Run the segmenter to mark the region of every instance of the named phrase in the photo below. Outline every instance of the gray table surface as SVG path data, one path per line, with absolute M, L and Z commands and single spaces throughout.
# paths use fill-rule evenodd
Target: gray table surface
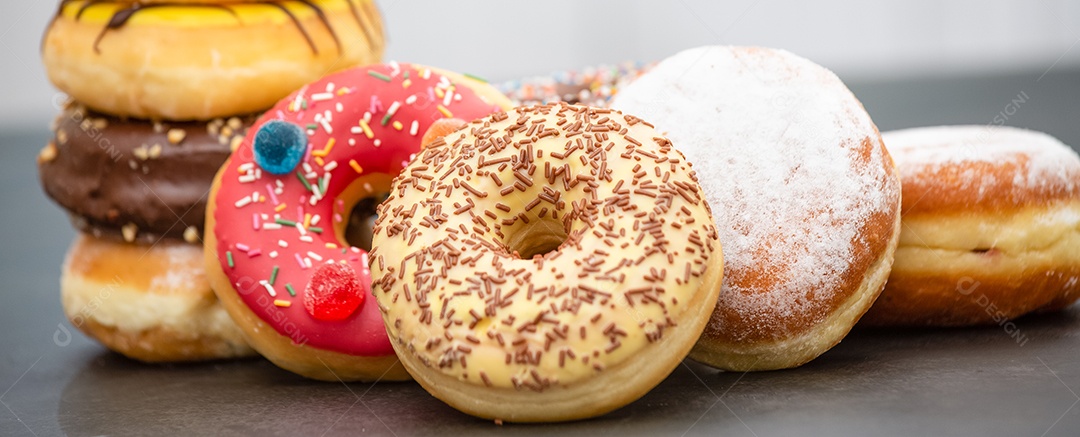
M 1013 334 L 998 326 L 941 330 L 872 330 L 859 328 L 834 349 L 800 369 L 746 374 L 720 372 L 687 361 L 648 395 L 624 408 L 594 420 L 548 425 L 497 425 L 461 414 L 428 395 L 416 383 L 338 384 L 303 380 L 260 359 L 188 365 L 144 365 L 113 354 L 73 330 L 62 315 L 58 289 L 59 264 L 74 234 L 61 211 L 46 199 L 38 185 L 34 157 L 48 136 L 47 121 L 14 131 L 0 131 L 0 242 L 0 280 L 0 435 L 69 435 L 218 434 L 241 435 L 449 434 L 674 435 L 937 435 L 1080 436 L 1080 305 L 1060 314 L 1020 319 Z M 1011 125 L 1046 131 L 1075 146 L 1080 144 L 1080 71 L 1039 71 L 1009 76 L 851 84 L 882 130 L 933 124 L 991 124 L 998 118 Z

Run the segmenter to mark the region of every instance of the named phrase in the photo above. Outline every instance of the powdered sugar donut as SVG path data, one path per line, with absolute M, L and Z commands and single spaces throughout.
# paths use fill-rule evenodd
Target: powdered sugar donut
M 867 324 L 884 325 L 957 326 L 1000 323 L 1036 310 L 1062 309 L 1080 297 L 1080 156 L 1056 139 L 1040 132 L 997 126 L 945 126 L 901 130 L 883 134 L 886 144 L 897 160 L 904 190 L 903 227 L 895 264 L 884 292 L 864 319 Z
M 714 213 L 726 261 L 723 285 L 715 313 L 690 357 L 710 365 L 729 370 L 764 370 L 794 367 L 811 360 L 838 343 L 876 299 L 889 273 L 899 233 L 900 184 L 892 160 L 882 144 L 878 131 L 860 103 L 832 72 L 807 60 L 778 49 L 713 46 L 687 50 L 665 60 L 616 95 L 612 107 L 651 120 L 693 164 Z

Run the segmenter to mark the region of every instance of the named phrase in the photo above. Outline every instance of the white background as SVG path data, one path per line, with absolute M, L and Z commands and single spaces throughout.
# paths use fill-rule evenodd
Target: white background
M 758 45 L 784 48 L 829 67 L 847 81 L 885 80 L 911 77 L 1001 74 L 1012 72 L 1037 72 L 1080 67 L 1080 1 L 1056 0 L 880 1 L 754 1 L 568 0 L 519 1 L 515 0 L 380 0 L 389 39 L 387 58 L 428 64 L 476 74 L 496 81 L 603 63 L 657 60 L 685 48 L 708 44 Z M 22 126 L 32 122 L 44 126 L 54 111 L 55 91 L 45 78 L 39 55 L 39 40 L 55 9 L 55 0 L 4 0 L 0 5 L 0 97 L 0 127 Z

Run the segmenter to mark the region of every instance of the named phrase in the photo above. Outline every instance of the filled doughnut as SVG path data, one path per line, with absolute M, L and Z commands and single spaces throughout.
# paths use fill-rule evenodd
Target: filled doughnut
M 664 379 L 683 359 L 696 340 L 714 307 L 724 265 L 716 230 L 689 162 L 646 121 L 615 111 L 562 103 L 520 108 L 481 119 L 430 144 L 395 180 L 389 198 L 379 206 L 371 256 L 374 294 L 385 317 L 387 330 L 405 367 L 427 391 L 461 411 L 484 418 L 522 422 L 570 420 L 600 415 L 634 401 Z
M 831 71 L 785 51 L 763 48 L 714 46 L 686 50 L 667 59 L 616 94 L 611 107 L 648 119 L 692 161 L 715 217 L 726 260 L 724 280 L 716 310 L 690 358 L 726 370 L 743 371 L 791 368 L 808 362 L 841 341 L 879 295 L 888 275 L 899 236 L 900 180 L 873 122 L 856 98 Z
M 353 208 L 371 198 L 376 204 L 389 190 L 390 182 L 420 149 L 421 139 L 435 120 L 454 118 L 470 120 L 510 107 L 507 99 L 488 85 L 454 74 L 416 65 L 391 63 L 352 69 L 330 75 L 299 89 L 262 116 L 216 176 L 208 205 L 205 256 L 211 284 L 254 348 L 278 366 L 310 378 L 325 380 L 393 380 L 409 378 L 392 351 L 377 305 L 371 302 L 367 252 L 356 246 L 368 244 L 346 239 L 348 217 Z
M 902 231 L 893 269 L 883 293 L 864 318 L 866 325 L 957 326 L 1001 323 L 1034 311 L 1061 309 L 1080 299 L 1080 158 L 1077 153 L 1047 134 L 1014 128 L 993 126 L 946 126 L 901 130 L 883 134 L 885 143 L 896 160 L 903 186 Z
M 46 194 L 69 212 L 76 229 L 95 236 L 151 244 L 164 237 L 200 244 L 205 215 L 206 197 L 214 175 L 229 155 L 231 146 L 239 145 L 255 116 L 232 117 L 204 122 L 154 122 L 132 119 L 124 119 L 93 112 L 76 103 L 70 103 L 55 120 L 52 139 L 38 156 L 39 174 Z
M 384 46 L 381 19 L 372 0 L 288 0 L 229 2 L 150 2 L 63 0 L 42 42 L 42 55 L 49 78 L 57 88 L 96 111 L 117 115 L 151 119 L 200 120 L 264 111 L 289 93 L 327 73 L 380 60 Z
M 128 357 L 147 362 L 173 362 L 228 358 L 254 355 L 237 326 L 232 322 L 210 287 L 203 268 L 201 247 L 167 238 L 154 245 L 130 244 L 81 234 L 75 240 L 66 257 L 61 276 L 61 296 L 65 312 L 72 325 L 111 349 Z

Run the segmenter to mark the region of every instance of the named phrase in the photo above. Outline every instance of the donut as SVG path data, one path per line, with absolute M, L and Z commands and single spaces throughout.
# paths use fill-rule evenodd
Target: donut
M 200 244 L 205 214 L 206 196 L 214 175 L 229 155 L 231 147 L 239 144 L 255 117 L 251 115 L 212 120 L 208 122 L 158 122 L 119 118 L 94 112 L 77 103 L 69 103 L 55 120 L 52 139 L 39 155 L 38 163 L 41 182 L 47 195 L 69 212 L 76 229 L 94 236 L 150 244 L 164 237 Z
M 723 269 L 723 258 L 714 225 L 689 162 L 645 121 L 616 111 L 562 103 L 519 108 L 471 122 L 467 128 L 433 141 L 395 180 L 389 198 L 379 206 L 371 253 L 374 290 L 392 343 L 406 369 L 431 394 L 459 410 L 482 418 L 520 422 L 572 420 L 596 416 L 630 403 L 659 383 L 681 362 L 698 337 L 715 304 Z
M 42 56 L 50 80 L 57 88 L 98 112 L 146 119 L 203 120 L 262 111 L 301 86 L 335 70 L 380 61 L 384 46 L 381 20 L 373 0 L 287 0 L 227 2 L 148 2 L 81 0 L 63 0 L 42 41 Z
M 205 122 L 154 122 L 113 117 L 91 111 L 77 103 L 69 102 L 53 124 L 53 137 L 38 155 L 39 174 L 46 194 L 68 211 L 79 234 L 70 248 L 60 277 L 62 304 L 71 324 L 115 352 L 146 362 L 194 361 L 254 355 L 210 288 L 200 256 L 206 194 L 214 174 L 228 156 L 231 144 L 237 144 L 254 117 L 248 116 Z
M 902 230 L 893 268 L 884 292 L 864 318 L 864 324 L 875 326 L 959 326 L 999 324 L 1032 312 L 1063 309 L 1080 298 L 1080 158 L 1077 153 L 1053 137 L 1040 132 L 992 125 L 988 126 L 948 126 L 917 128 L 884 133 L 884 141 L 897 162 L 903 189 Z
M 813 359 L 840 342 L 879 295 L 890 270 L 899 235 L 901 186 L 893 161 L 881 141 L 879 132 L 861 104 L 835 75 L 823 67 L 785 51 L 767 48 L 712 46 L 686 50 L 667 59 L 616 94 L 611 107 L 648 119 L 688 157 L 701 179 L 703 191 L 713 209 L 726 260 L 723 286 L 714 314 L 690 357 L 707 365 L 730 371 L 770 370 L 796 367 Z
M 599 107 L 605 107 L 620 87 L 624 86 L 652 67 L 651 64 L 634 63 L 628 62 L 615 65 L 602 65 L 584 68 L 579 71 L 573 70 L 555 72 L 547 76 L 536 76 L 510 81 L 497 85 L 517 106 L 526 106 L 563 101 L 568 103 Z
M 72 325 L 113 350 L 130 358 L 146 362 L 177 362 L 252 356 L 255 352 L 246 344 L 239 329 L 232 321 L 210 288 L 202 263 L 202 247 L 166 238 L 154 245 L 130 244 L 82 234 L 76 237 L 63 265 L 61 280 L 61 296 L 65 312 Z
M 349 241 L 346 216 L 357 206 L 384 197 L 391 180 L 420 149 L 420 140 L 435 120 L 450 118 L 469 120 L 509 107 L 509 101 L 490 85 L 455 74 L 415 65 L 391 63 L 346 70 L 307 84 L 263 115 L 215 177 L 206 214 L 205 261 L 214 290 L 255 349 L 282 368 L 310 378 L 331 381 L 407 379 L 388 340 L 377 305 L 369 303 L 370 275 L 365 242 Z

